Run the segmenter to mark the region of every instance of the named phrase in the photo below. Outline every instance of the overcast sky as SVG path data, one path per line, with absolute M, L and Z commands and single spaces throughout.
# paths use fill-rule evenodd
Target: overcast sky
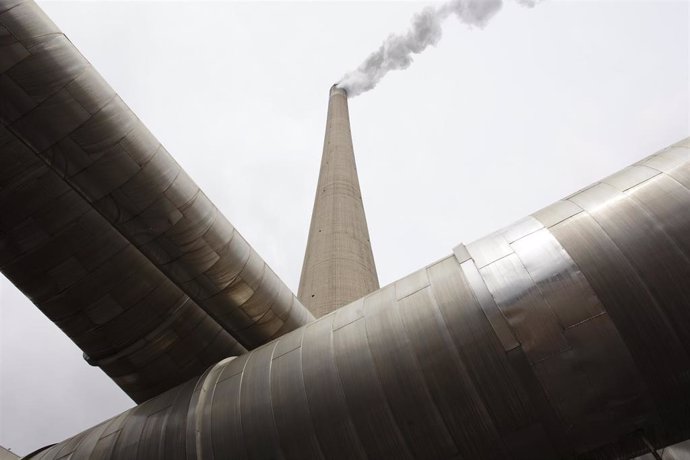
M 470 30 L 452 18 L 445 22 L 442 42 L 419 57 L 408 70 L 390 73 L 374 90 L 350 100 L 351 123 L 363 197 L 379 276 L 382 286 L 446 255 L 460 242 L 468 243 L 689 135 L 690 99 L 689 2 L 683 1 L 546 1 L 531 10 L 508 2 L 484 30 Z M 426 4 L 414 2 L 294 2 L 276 3 L 64 2 L 38 2 L 265 259 L 292 289 L 297 289 L 321 155 L 329 86 L 357 65 L 390 33 L 404 31 L 412 14 Z M 0 443 L 22 454 L 66 438 L 134 405 L 104 373 L 85 364 L 78 349 L 4 278 L 0 282 Z

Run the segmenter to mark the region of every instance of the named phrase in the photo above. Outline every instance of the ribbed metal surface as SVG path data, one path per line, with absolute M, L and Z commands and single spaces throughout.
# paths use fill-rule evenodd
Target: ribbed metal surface
M 690 232 L 690 146 L 686 140 L 481 240 L 455 248 L 452 255 L 244 355 L 218 363 L 203 376 L 35 456 L 42 459 L 73 458 L 294 458 L 554 459 L 559 458 L 628 458 L 648 451 L 645 440 L 657 448 L 690 437 L 689 410 L 690 366 L 686 323 Z
M 310 321 L 313 317 L 181 168 L 69 41 L 32 1 L 3 1 L 0 6 L 0 116 L 4 127 L 37 157 L 36 161 L 45 164 L 62 188 L 69 189 L 121 235 L 121 241 L 130 243 L 219 324 L 247 348 L 252 348 Z M 3 157 L 13 156 L 12 150 L 2 149 Z
M 378 280 L 365 216 L 352 143 L 346 91 L 334 85 L 330 90 L 325 138 L 320 170 L 310 228 L 298 293 L 299 298 L 316 317 L 320 317 L 379 288 Z

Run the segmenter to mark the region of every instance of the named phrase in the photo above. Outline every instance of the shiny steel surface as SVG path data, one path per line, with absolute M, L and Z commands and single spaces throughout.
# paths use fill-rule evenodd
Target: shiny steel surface
M 351 136 L 347 97 L 346 91 L 333 85 L 330 90 L 325 138 L 320 170 L 307 245 L 298 292 L 299 298 L 316 317 L 320 317 L 379 288 L 379 284 L 373 256 L 357 173 Z
M 690 437 L 690 367 L 687 330 L 688 250 L 690 236 L 690 190 L 675 178 L 684 177 L 690 163 L 690 147 L 669 148 L 479 241 L 455 248 L 452 255 L 242 356 L 220 362 L 199 379 L 176 388 L 102 425 L 46 450 L 34 458 L 57 459 L 73 452 L 73 458 L 161 458 L 161 446 L 183 443 L 168 458 L 371 458 L 486 459 L 629 458 L 649 451 L 647 443 L 657 449 Z M 683 454 L 681 448 L 668 448 L 663 459 Z
M 125 248 L 153 270 L 163 274 L 219 325 L 247 348 L 253 348 L 309 322 L 313 317 L 213 204 L 71 43 L 32 1 L 3 1 L 0 6 L 0 119 L 3 132 L 2 175 L 24 194 L 7 199 L 12 207 L 4 210 L 6 218 L 25 218 L 2 227 L 3 248 L 17 256 L 34 250 L 57 230 L 32 213 L 44 204 L 42 193 L 49 193 L 57 203 L 51 219 L 57 220 L 66 215 L 85 213 L 96 223 L 86 231 L 102 237 L 100 242 L 88 241 L 100 248 L 85 250 L 81 260 L 72 257 L 35 254 L 35 263 L 52 269 L 60 290 Z M 12 277 L 38 284 L 29 268 L 15 267 Z M 2 194 L 9 197 L 9 183 L 2 188 Z M 19 181 L 18 173 L 23 171 L 26 183 Z M 11 232 L 22 236 L 14 238 L 4 236 Z M 30 297 L 44 300 L 31 290 Z

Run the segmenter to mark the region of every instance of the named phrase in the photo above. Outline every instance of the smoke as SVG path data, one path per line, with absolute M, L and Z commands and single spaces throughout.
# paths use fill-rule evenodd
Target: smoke
M 383 77 L 391 70 L 398 70 L 407 68 L 413 61 L 413 55 L 423 52 L 428 46 L 437 44 L 442 36 L 442 22 L 453 14 L 464 24 L 474 27 L 484 27 L 489 21 L 501 8 L 503 0 L 452 0 L 439 6 L 433 7 L 427 7 L 413 17 L 410 28 L 406 33 L 390 35 L 375 52 L 368 56 L 358 68 L 344 75 L 337 84 L 338 87 L 345 89 L 351 98 L 374 88 Z M 520 5 L 532 7 L 541 0 L 516 0 Z

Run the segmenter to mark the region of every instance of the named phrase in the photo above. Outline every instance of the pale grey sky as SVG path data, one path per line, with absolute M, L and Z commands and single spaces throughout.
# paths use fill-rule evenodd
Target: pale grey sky
M 485 30 L 470 30 L 451 18 L 444 25 L 443 41 L 420 56 L 407 71 L 391 72 L 375 89 L 349 101 L 353 138 L 374 253 L 382 284 L 387 284 L 451 252 L 454 245 L 476 239 L 690 134 L 690 4 L 686 1 L 546 1 L 531 10 L 508 1 Z M 38 2 L 281 277 L 296 291 L 307 234 L 322 145 L 329 86 L 362 61 L 388 34 L 405 30 L 410 17 L 425 4 L 414 2 L 283 2 L 279 3 L 195 2 Z M 74 434 L 134 405 L 98 368 L 91 368 L 81 359 L 81 352 L 4 278 L 0 283 L 0 443 L 22 454 Z

